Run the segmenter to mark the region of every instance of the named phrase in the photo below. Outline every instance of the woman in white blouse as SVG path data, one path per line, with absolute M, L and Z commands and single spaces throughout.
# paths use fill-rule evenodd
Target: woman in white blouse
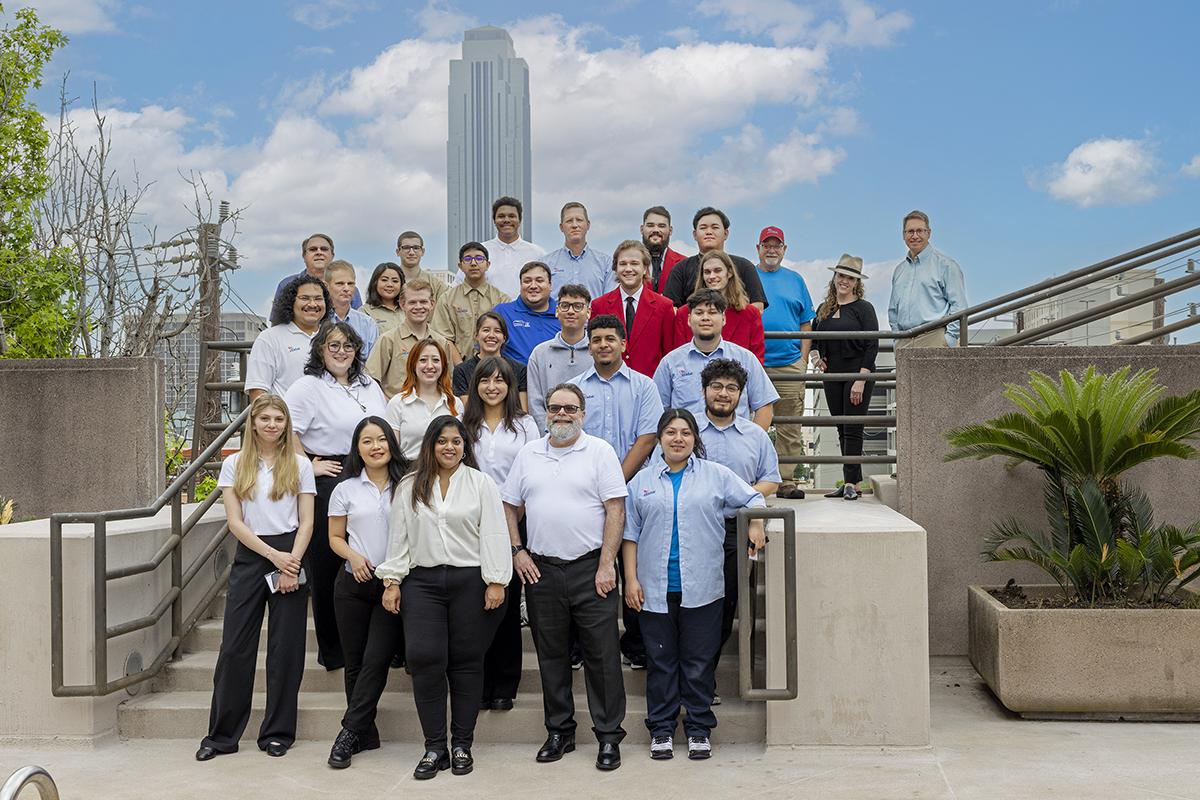
M 343 561 L 330 549 L 328 537 L 328 503 L 335 487 L 340 480 L 343 462 L 351 449 L 352 433 L 360 421 L 368 415 L 381 416 L 386 408 L 386 399 L 380 386 L 365 372 L 361 338 L 347 322 L 326 322 L 313 338 L 305 374 L 288 389 L 285 398 L 292 416 L 296 448 L 311 459 L 317 490 L 314 513 L 313 539 L 307 560 L 312 596 L 313 615 L 318 651 L 318 663 L 330 671 L 343 668 L 344 661 L 333 603 L 334 584 Z
M 458 402 L 452 391 L 450 362 L 444 348 L 434 338 L 427 338 L 417 343 L 409 352 L 406 364 L 406 377 L 399 393 L 388 402 L 385 415 L 395 432 L 405 457 L 411 460 L 416 458 L 421 448 L 424 435 L 431 420 L 440 415 L 458 415 Z
M 416 779 L 427 779 L 450 767 L 455 775 L 469 774 L 474 766 L 471 750 L 482 687 L 484 653 L 504 612 L 505 588 L 512 578 L 511 550 L 497 484 L 477 469 L 469 434 L 462 422 L 451 416 L 440 416 L 428 426 L 413 473 L 401 482 L 393 500 L 387 560 L 375 570 L 384 583 L 383 605 L 389 612 L 402 614 L 406 633 L 407 663 L 412 672 L 414 698 L 425 739 L 425 753 L 413 773 Z M 450 698 L 450 752 L 447 748 L 447 684 Z
M 408 471 L 409 463 L 400 453 L 389 423 L 376 415 L 361 420 L 353 434 L 354 445 L 343 469 L 344 479 L 335 489 L 329 503 L 329 537 L 331 550 L 346 561 L 335 582 L 334 603 L 346 665 L 344 674 L 347 708 L 340 731 L 332 747 L 328 764 L 337 769 L 349 767 L 353 753 L 380 747 L 380 738 L 375 722 L 378 701 L 386 685 L 390 661 L 404 644 L 400 619 L 381 608 L 383 587 L 373 570 L 385 559 L 389 538 L 388 526 L 394 488 Z
M 274 757 L 284 756 L 295 740 L 299 686 L 303 677 L 307 596 L 301 564 L 312 533 L 314 484 L 310 462 L 291 451 L 291 422 L 283 398 L 269 393 L 257 396 L 252 403 L 241 450 L 224 461 L 218 481 L 230 530 L 238 541 L 230 576 L 221 646 L 213 680 L 214 686 L 208 733 L 194 756 L 204 762 L 218 755 L 236 752 L 251 714 L 254 680 L 264 607 L 269 607 L 265 714 L 258 733 L 258 747 Z
M 501 357 L 486 357 L 478 362 L 469 383 L 463 421 L 473 445 L 479 468 L 499 486 L 504 480 L 519 450 L 527 444 L 540 438 L 534 418 L 523 410 L 518 398 L 517 380 L 509 362 Z M 521 578 L 515 575 L 508 588 L 508 605 L 485 657 L 483 688 L 480 710 L 511 711 L 519 685 L 522 667 L 522 649 L 520 615 Z M 525 540 L 525 524 L 523 516 L 518 526 L 523 544 Z

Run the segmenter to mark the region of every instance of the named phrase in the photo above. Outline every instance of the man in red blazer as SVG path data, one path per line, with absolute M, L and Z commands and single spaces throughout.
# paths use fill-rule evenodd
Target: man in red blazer
M 633 370 L 652 377 L 662 357 L 673 349 L 674 337 L 674 307 L 671 301 L 652 290 L 645 280 L 651 264 L 651 254 L 642 243 L 635 240 L 626 240 L 617 247 L 613 256 L 613 268 L 618 285 L 616 289 L 593 300 L 591 306 L 591 318 L 605 314 L 613 315 L 626 322 L 627 345 L 624 357 L 625 363 Z
M 648 250 L 651 260 L 647 273 L 647 278 L 651 287 L 660 294 L 673 266 L 687 257 L 670 249 L 669 244 L 672 231 L 670 215 L 664 206 L 655 206 L 646 210 L 643 215 L 643 222 L 640 230 L 643 244 Z

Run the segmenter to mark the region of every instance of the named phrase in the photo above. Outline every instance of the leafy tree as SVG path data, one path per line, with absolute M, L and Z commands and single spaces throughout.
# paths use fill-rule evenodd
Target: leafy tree
M 60 31 L 40 23 L 35 11 L 24 7 L 15 12 L 13 21 L 0 30 L 0 357 L 46 357 L 69 356 L 74 309 L 74 278 L 61 251 L 38 252 L 35 242 L 36 203 L 48 186 L 47 155 L 48 133 L 40 114 L 27 95 L 41 86 L 42 71 L 56 50 L 68 41 Z

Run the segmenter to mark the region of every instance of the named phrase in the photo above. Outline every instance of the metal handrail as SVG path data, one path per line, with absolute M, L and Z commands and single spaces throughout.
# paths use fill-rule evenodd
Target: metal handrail
M 34 785 L 38 790 L 41 800 L 59 800 L 59 793 L 56 785 L 50 773 L 40 766 L 30 765 L 17 770 L 11 774 L 0 789 L 0 800 L 15 800 L 27 785 Z
M 798 669 L 796 601 L 797 591 L 795 514 L 792 508 L 740 508 L 737 517 L 738 586 L 742 587 L 738 599 L 739 629 L 739 686 L 742 699 L 752 701 L 794 700 L 798 695 Z M 751 608 L 751 593 L 744 588 L 748 582 L 750 566 L 748 552 L 748 525 L 751 519 L 781 519 L 784 524 L 784 582 L 786 669 L 786 688 L 754 688 L 751 635 L 755 626 Z

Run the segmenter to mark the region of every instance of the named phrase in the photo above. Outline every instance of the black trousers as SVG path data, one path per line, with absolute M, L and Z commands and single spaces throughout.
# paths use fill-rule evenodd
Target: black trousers
M 340 476 L 320 476 L 315 479 L 317 493 L 314 502 L 314 518 L 313 535 L 305 557 L 312 595 L 312 609 L 318 652 L 318 663 L 330 671 L 344 667 L 345 661 L 338 631 L 337 616 L 334 607 L 335 582 L 345 563 L 329 546 L 328 533 L 328 505 L 332 492 L 341 480 Z M 327 458 L 342 458 L 336 455 Z
M 623 631 L 619 640 L 621 654 L 631 661 L 641 661 L 646 658 L 647 653 L 640 627 L 639 613 L 635 611 L 623 602 L 619 602 L 622 613 Z M 624 591 L 624 574 L 622 561 L 619 556 L 616 563 L 618 579 L 618 589 L 623 597 Z
M 306 587 L 287 593 L 271 593 L 264 577 L 275 570 L 274 565 L 239 542 L 231 570 L 223 627 L 223 636 L 213 681 L 214 685 L 208 733 L 201 744 L 223 753 L 236 752 L 250 716 L 258 651 L 264 608 L 269 608 L 266 668 L 266 707 L 257 742 L 261 750 L 271 741 L 278 741 L 288 746 L 294 744 L 297 721 L 298 694 L 304 667 L 308 591 Z M 291 549 L 296 532 L 269 537 L 269 541 L 277 550 Z
M 715 689 L 715 655 L 720 651 L 719 628 L 723 604 L 720 599 L 696 608 L 681 608 L 681 593 L 667 593 L 667 613 L 641 612 L 641 629 L 646 643 L 647 663 L 646 689 L 647 711 L 646 725 L 652 736 L 674 735 L 681 705 L 688 711 L 683 726 L 687 736 L 708 736 L 717 722 L 711 706 Z
M 825 382 L 823 388 L 830 415 L 858 416 L 867 414 L 873 389 L 873 382 L 866 383 L 860 404 L 853 404 L 850 399 L 851 382 Z M 844 456 L 863 455 L 864 425 L 837 425 L 840 452 Z M 846 483 L 856 484 L 862 481 L 862 464 L 843 464 L 843 478 Z
M 507 590 L 507 599 L 504 613 L 497 626 L 495 634 L 485 655 L 484 664 L 482 699 L 487 700 L 516 698 L 521 678 L 523 657 L 523 649 L 520 619 L 520 598 L 523 584 L 515 570 Z M 527 541 L 525 518 L 523 516 L 517 525 L 522 544 Z
M 411 671 L 415 703 L 428 750 L 447 752 L 447 685 L 449 689 L 451 747 L 471 747 L 482 691 L 484 654 L 505 611 L 505 605 L 490 611 L 484 611 L 484 585 L 479 567 L 414 567 L 401 585 L 401 612 L 405 625 L 407 662 Z
M 379 739 L 375 722 L 378 703 L 388 680 L 392 657 L 403 644 L 404 634 L 400 615 L 385 611 L 381 602 L 383 591 L 382 583 L 378 578 L 363 584 L 356 583 L 351 574 L 343 571 L 344 577 L 339 577 L 336 607 L 339 612 L 339 630 L 343 638 L 346 661 L 347 710 L 342 720 L 342 726 L 353 731 L 368 743 Z
M 582 647 L 589 709 L 595 735 L 600 742 L 619 743 L 626 734 L 622 727 L 626 706 L 620 657 L 617 615 L 620 594 L 615 589 L 602 599 L 595 591 L 595 576 L 599 562 L 599 550 L 569 562 L 533 555 L 541 577 L 537 582 L 526 586 L 527 604 L 542 682 L 545 723 L 549 733 L 573 735 L 576 730 L 570 654 L 570 638 L 573 625 Z
M 737 578 L 737 517 L 725 518 L 724 561 L 723 567 L 724 589 L 724 596 L 720 602 L 721 612 L 719 622 L 719 641 L 716 651 L 712 656 L 712 672 L 714 679 L 721 651 L 731 635 L 734 621 L 737 613 L 739 594 L 739 582 Z

